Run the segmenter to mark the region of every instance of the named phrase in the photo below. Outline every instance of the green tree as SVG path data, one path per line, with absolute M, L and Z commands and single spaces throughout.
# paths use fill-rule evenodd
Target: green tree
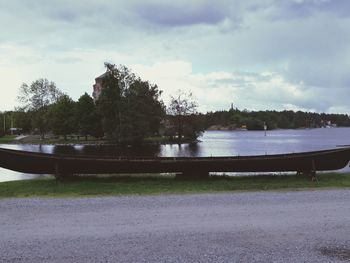
M 75 115 L 75 103 L 70 97 L 66 95 L 62 95 L 55 104 L 50 107 L 48 114 L 50 121 L 49 123 L 52 130 L 56 135 L 60 135 L 64 136 L 65 141 L 67 139 L 67 135 L 72 133 L 76 130 Z
M 102 119 L 103 127 L 105 133 L 109 139 L 115 140 L 121 143 L 124 138 L 123 134 L 125 129 L 126 121 L 126 111 L 125 94 L 126 90 L 130 85 L 135 77 L 129 71 L 126 67 L 121 67 L 117 68 L 116 66 L 111 64 L 105 63 L 107 69 L 107 73 L 103 81 L 102 86 L 102 90 L 97 102 Z
M 97 108 L 91 96 L 86 93 L 81 96 L 76 104 L 75 118 L 78 125 L 78 130 L 80 134 L 84 135 L 86 140 L 89 135 L 96 137 L 102 137 L 103 131 L 102 133 L 101 121 L 98 115 Z
M 47 117 L 47 113 L 49 109 L 49 106 L 57 101 L 59 97 L 63 95 L 63 94 L 56 86 L 54 82 L 51 82 L 46 79 L 41 78 L 31 83 L 31 85 L 24 83 L 21 85 L 17 99 L 23 104 L 21 108 L 25 111 L 30 111 L 33 113 L 32 120 L 32 125 L 39 130 L 42 138 L 44 138 L 45 134 L 48 130 L 49 123 Z
M 296 112 L 289 110 L 279 112 L 275 111 L 249 111 L 245 110 L 241 111 L 232 109 L 227 111 L 208 112 L 205 117 L 205 127 L 209 127 L 214 125 L 225 126 L 229 123 L 233 124 L 237 123 L 246 124 L 248 129 L 257 130 L 262 130 L 265 122 L 268 129 L 273 129 L 280 128 L 284 129 L 303 128 L 315 128 L 324 126 L 328 121 L 339 126 L 350 126 L 350 116 L 343 114 L 337 114 L 315 113 L 298 111 Z
M 136 143 L 141 141 L 146 137 L 150 136 L 158 132 L 161 120 L 164 110 L 163 104 L 159 98 L 161 93 L 156 85 L 152 85 L 148 82 L 142 80 L 133 73 L 127 68 L 123 66 L 118 67 L 106 63 L 107 73 L 102 84 L 102 90 L 97 102 L 98 107 L 102 118 L 104 131 L 108 138 L 123 143 Z
M 164 107 L 159 97 L 161 93 L 158 89 L 157 85 L 152 85 L 148 82 L 137 78 L 125 92 L 125 100 L 126 104 L 125 109 L 125 122 L 123 134 L 127 141 L 140 142 L 146 137 L 155 135 L 159 133 L 160 125 L 162 118 L 164 115 Z
M 25 111 L 21 109 L 17 109 L 17 110 L 13 112 L 13 114 L 14 124 L 16 128 L 21 128 L 23 133 L 27 133 L 31 131 L 32 129 L 32 115 L 33 115 L 31 111 Z
M 0 115 L 0 124 L 1 122 L 0 136 L 2 136 L 8 133 L 9 133 L 9 129 L 11 128 L 11 118 L 12 112 L 1 112 Z
M 197 138 L 200 134 L 202 132 L 202 128 L 198 121 L 197 122 L 198 118 L 194 117 L 198 114 L 197 110 L 198 106 L 197 102 L 193 99 L 192 93 L 186 93 L 178 89 L 176 96 L 171 96 L 170 106 L 167 108 L 167 112 L 170 116 L 170 121 L 175 128 L 177 135 L 177 139 L 180 143 L 184 139 L 188 139 L 192 140 Z

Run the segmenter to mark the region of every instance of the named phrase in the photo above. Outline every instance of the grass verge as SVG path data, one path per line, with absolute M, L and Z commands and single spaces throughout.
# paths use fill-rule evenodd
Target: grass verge
M 334 174 L 323 174 L 319 175 L 319 182 L 312 182 L 310 177 L 300 176 L 261 176 L 227 177 L 223 176 L 219 177 L 213 177 L 203 180 L 177 180 L 170 176 L 126 176 L 100 177 L 81 177 L 70 181 L 62 182 L 57 182 L 53 179 L 42 179 L 4 182 L 0 183 L 0 198 L 21 197 L 71 197 L 94 196 L 142 195 L 165 194 L 204 193 L 243 191 L 289 190 L 308 189 L 337 188 L 350 188 L 350 174 L 332 173 Z
M 0 137 L 0 143 L 10 143 L 15 141 L 16 135 L 7 135 Z

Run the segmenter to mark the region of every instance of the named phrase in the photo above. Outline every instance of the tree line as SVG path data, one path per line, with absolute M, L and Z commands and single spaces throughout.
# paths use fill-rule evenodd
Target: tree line
M 195 141 L 205 129 L 235 129 L 262 130 L 266 125 L 268 129 L 275 129 L 316 128 L 331 125 L 350 127 L 350 117 L 345 114 L 330 114 L 295 111 L 253 111 L 233 109 L 211 112 L 204 114 L 198 112 L 198 105 L 191 93 L 179 91 L 172 97 L 167 107 L 160 98 L 162 91 L 155 85 L 143 80 L 126 67 L 105 63 L 106 73 L 103 79 L 101 93 L 96 101 L 86 92 L 76 101 L 58 89 L 55 83 L 44 79 L 35 80 L 30 85 L 23 83 L 20 88 L 18 98 L 22 106 L 13 111 L 0 114 L 3 125 L 0 135 L 9 132 L 9 127 L 19 127 L 23 133 L 39 133 L 43 139 L 49 133 L 66 138 L 73 134 L 85 137 L 103 138 L 121 144 L 136 144 L 141 143 L 147 138 L 167 138 L 167 140 L 176 142 Z
M 249 130 L 263 130 L 265 124 L 268 129 L 287 129 L 310 128 L 317 128 L 331 126 L 346 127 L 350 127 L 350 117 L 346 114 L 331 114 L 310 112 L 294 111 L 289 110 L 281 111 L 252 111 L 232 109 L 224 111 L 209 112 L 203 116 L 205 124 L 205 130 L 213 126 L 219 126 L 230 129 L 239 129 L 243 127 Z
M 20 88 L 18 98 L 22 106 L 11 112 L 7 112 L 4 118 L 10 118 L 16 121 L 10 125 L 20 127 L 24 133 L 40 133 L 42 140 L 49 133 L 59 136 L 63 136 L 65 140 L 72 134 L 83 136 L 87 140 L 89 136 L 96 138 L 105 138 L 110 141 L 122 144 L 135 144 L 143 142 L 146 138 L 167 136 L 170 140 L 180 142 L 194 140 L 200 135 L 201 127 L 195 125 L 191 118 L 197 114 L 197 105 L 192 99 L 191 95 L 179 91 L 177 97 L 172 99 L 168 109 L 160 98 L 161 92 L 156 85 L 143 80 L 124 66 L 116 66 L 105 62 L 106 73 L 102 83 L 102 90 L 96 102 L 88 93 L 83 94 L 76 102 L 57 88 L 55 83 L 44 79 L 39 79 L 29 84 L 23 83 Z M 8 121 L 3 130 L 8 132 L 10 126 Z

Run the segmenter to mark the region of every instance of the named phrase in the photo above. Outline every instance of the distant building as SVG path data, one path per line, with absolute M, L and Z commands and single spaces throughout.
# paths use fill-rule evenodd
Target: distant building
M 107 76 L 108 72 L 106 70 L 106 72 L 99 76 L 95 78 L 95 84 L 93 86 L 93 91 L 92 96 L 95 102 L 99 97 L 101 93 L 102 87 L 102 85 L 103 79 Z

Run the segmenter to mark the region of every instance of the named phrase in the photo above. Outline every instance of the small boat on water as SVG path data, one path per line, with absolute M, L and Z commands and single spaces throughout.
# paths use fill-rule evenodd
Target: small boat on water
M 130 173 L 176 173 L 191 177 L 199 177 L 207 175 L 211 172 L 289 172 L 308 173 L 313 174 L 317 171 L 325 171 L 342 169 L 349 163 L 350 157 L 350 147 L 338 148 L 318 151 L 295 153 L 267 155 L 245 156 L 209 157 L 139 157 L 107 156 L 92 156 L 72 155 L 50 154 L 6 149 L 0 148 L 0 167 L 24 173 L 39 174 L 52 174 L 58 177 L 70 176 L 76 174 L 107 174 Z

